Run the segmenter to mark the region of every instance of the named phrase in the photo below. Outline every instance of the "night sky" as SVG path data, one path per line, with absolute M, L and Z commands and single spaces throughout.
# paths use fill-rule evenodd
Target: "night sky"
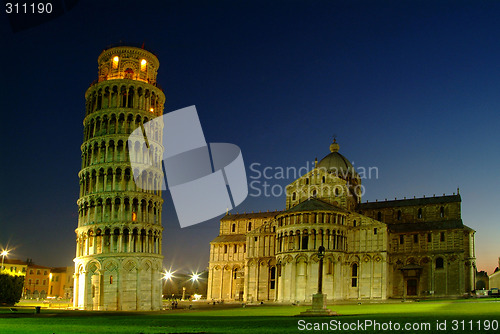
M 250 182 L 257 174 L 249 168 L 254 162 L 263 167 L 306 167 L 327 154 L 334 134 L 340 145 L 340 152 L 353 162 L 355 167 L 378 167 L 378 179 L 362 180 L 366 190 L 363 201 L 451 194 L 461 187 L 463 223 L 476 230 L 476 249 L 478 269 L 491 273 L 498 264 L 500 228 L 499 218 L 500 64 L 500 1 L 276 1 L 271 3 L 254 1 L 219 1 L 199 3 L 186 1 L 81 1 L 63 15 L 44 24 L 14 32 L 6 14 L 1 13 L 1 123 L 0 246 L 14 248 L 9 258 L 32 258 L 35 263 L 48 266 L 71 266 L 75 253 L 75 230 L 77 226 L 78 173 L 81 166 L 80 146 L 83 140 L 84 94 L 90 83 L 97 78 L 97 58 L 103 49 L 119 41 L 145 47 L 157 55 L 160 61 L 158 80 L 166 96 L 165 113 L 196 104 L 207 141 L 233 143 L 241 148 Z M 208 265 L 209 243 L 218 233 L 218 218 L 181 230 L 169 193 L 164 191 L 163 222 L 164 267 L 188 272 L 202 270 Z M 234 212 L 284 209 L 285 195 L 249 197 Z M 288 179 L 265 179 L 276 191 L 295 179 L 292 174 Z

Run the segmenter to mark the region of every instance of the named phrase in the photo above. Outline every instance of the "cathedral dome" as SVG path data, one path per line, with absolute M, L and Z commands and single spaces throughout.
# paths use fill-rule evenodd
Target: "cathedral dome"
M 326 156 L 317 164 L 317 168 L 322 168 L 328 171 L 336 172 L 345 178 L 349 176 L 357 175 L 350 161 L 342 155 L 343 154 L 338 153 L 339 149 L 339 145 L 334 138 L 334 142 L 330 145 L 330 149 L 331 153 Z

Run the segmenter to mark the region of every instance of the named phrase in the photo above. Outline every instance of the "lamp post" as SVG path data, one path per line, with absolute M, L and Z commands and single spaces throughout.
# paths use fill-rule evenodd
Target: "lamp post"
M 323 259 L 325 255 L 325 247 L 321 245 L 318 249 L 317 258 L 318 256 L 318 292 L 312 295 L 312 308 L 300 313 L 301 316 L 325 316 L 336 315 L 336 313 L 327 308 L 327 295 L 322 293 L 323 273 Z
M 10 251 L 4 250 L 3 250 L 1 254 L 2 256 L 2 265 L 0 269 L 1 272 L 4 268 L 4 260 L 5 256 L 7 256 L 9 252 Z
M 325 247 L 324 246 L 320 246 L 318 250 L 319 265 L 318 270 L 318 294 L 322 294 L 323 268 L 323 260 L 325 251 Z

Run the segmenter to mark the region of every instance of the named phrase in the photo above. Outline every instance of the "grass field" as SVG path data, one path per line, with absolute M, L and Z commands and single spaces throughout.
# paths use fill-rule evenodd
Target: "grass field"
M 394 333 L 500 333 L 500 300 L 496 299 L 478 300 L 429 301 L 398 303 L 364 304 L 352 304 L 334 305 L 330 307 L 341 315 L 334 317 L 302 317 L 297 315 L 309 307 L 303 306 L 260 305 L 230 308 L 201 308 L 194 304 L 194 310 L 182 310 L 155 312 L 101 312 L 42 309 L 41 314 L 34 315 L 33 308 L 19 308 L 17 312 L 12 312 L 7 308 L 0 308 L 0 333 L 186 333 L 275 333 L 308 332 L 314 331 L 315 327 L 323 332 L 358 333 L 372 333 L 389 332 L 389 325 Z M 357 327 L 358 323 L 365 324 L 365 321 L 377 322 L 380 327 Z M 396 323 L 401 326 L 400 330 L 394 330 Z M 326 323 L 338 327 L 327 327 L 322 323 Z M 405 330 L 405 324 L 409 324 L 413 327 Z M 439 322 L 441 330 L 436 329 Z M 355 326 L 347 329 L 346 325 Z M 443 327 L 446 320 L 446 329 Z

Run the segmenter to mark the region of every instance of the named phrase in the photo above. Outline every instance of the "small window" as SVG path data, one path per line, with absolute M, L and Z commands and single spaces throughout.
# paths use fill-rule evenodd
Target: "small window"
M 243 251 L 245 254 L 246 252 L 246 244 L 244 244 Z
M 443 242 L 445 241 L 445 232 L 441 232 L 440 235 L 440 241 Z
M 292 200 L 296 200 L 296 194 L 295 191 L 292 195 Z
M 37 285 L 39 284 L 39 280 L 37 279 L 35 282 L 36 286 Z
M 236 225 L 234 224 L 232 224 L 232 232 L 235 232 L 236 228 Z
M 325 183 L 325 176 L 323 176 L 322 179 L 322 183 Z
M 108 284 L 113 284 L 113 277 L 114 276 L 110 275 L 110 283 Z
M 436 257 L 435 267 L 436 269 L 440 269 L 444 268 L 444 262 L 443 258 L 439 257 L 437 259 Z
M 440 217 L 443 218 L 444 218 L 444 207 L 441 207 L 440 210 Z
M 234 245 L 234 253 L 235 253 L 239 252 L 237 250 L 237 245 Z
M 272 232 L 275 233 L 276 229 L 276 228 L 274 225 L 272 228 Z
M 224 245 L 224 252 L 226 255 L 227 251 L 227 245 Z
M 400 244 L 404 244 L 404 235 L 400 235 Z
M 36 274 L 39 275 L 41 274 L 41 271 L 39 270 L 37 270 Z
M 352 276 L 351 285 L 353 287 L 357 287 L 358 268 L 358 266 L 355 262 L 352 266 L 351 278 Z
M 234 268 L 233 271 L 233 279 L 237 279 L 237 268 Z
M 34 272 L 31 268 L 29 272 L 31 275 L 34 274 Z
M 302 236 L 302 245 L 301 249 L 303 250 L 307 250 L 308 248 L 308 239 L 309 239 L 307 234 Z
M 315 196 L 316 196 L 317 192 L 316 190 L 313 190 L 312 195 Z
M 254 237 L 254 241 L 257 242 L 258 241 L 258 237 Z
M 433 234 L 429 233 L 427 235 L 427 240 L 428 242 L 432 242 L 432 235 Z
M 401 220 L 402 216 L 402 214 L 401 210 L 398 210 L 397 215 L 397 220 Z
M 414 243 L 418 243 L 419 237 L 418 239 L 418 234 L 415 234 L 413 237 L 413 239 Z
M 251 231 L 252 227 L 252 223 L 250 221 L 248 224 L 248 231 Z
M 356 220 L 353 221 L 353 226 L 356 227 Z
M 376 229 L 378 228 L 374 228 L 374 235 L 377 235 L 378 230 Z
M 377 214 L 377 219 L 378 221 L 382 221 L 382 213 L 379 211 Z
M 309 178 L 306 178 L 305 183 L 307 186 L 309 183 Z
M 422 210 L 423 209 L 419 208 L 417 216 L 419 220 L 420 219 L 422 218 Z

